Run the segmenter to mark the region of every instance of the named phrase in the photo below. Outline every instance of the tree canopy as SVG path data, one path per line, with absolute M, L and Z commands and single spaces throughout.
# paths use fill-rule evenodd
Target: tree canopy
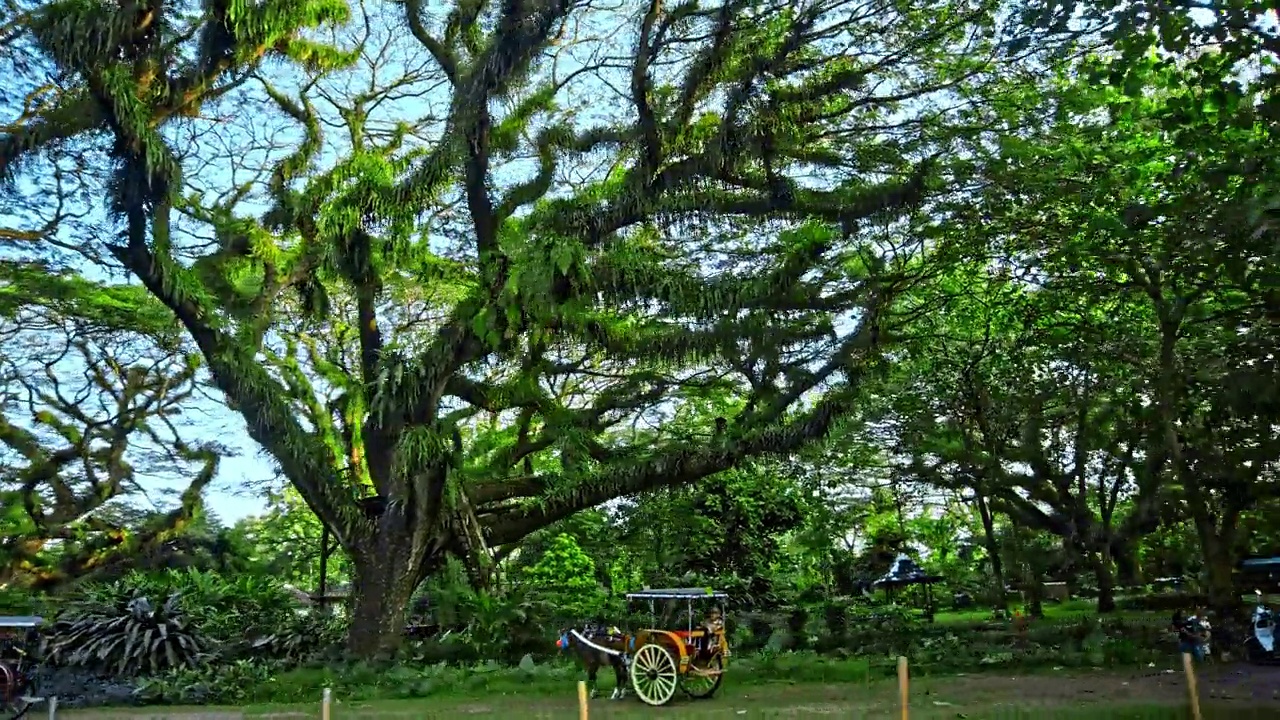
M 18 318 L 34 303 L 104 338 L 137 334 L 166 358 L 163 372 L 103 361 L 81 341 L 71 342 L 131 419 L 62 432 L 50 412 L 33 416 L 75 450 L 93 497 L 104 498 L 93 463 L 122 464 L 105 434 L 145 436 L 189 398 L 172 388 L 211 383 L 343 552 L 353 580 L 350 650 L 370 656 L 396 645 L 412 593 L 456 558 L 479 589 L 526 538 L 553 549 L 571 516 L 623 498 L 655 516 L 699 515 L 710 538 L 702 558 L 682 547 L 680 562 L 692 574 L 757 575 L 822 523 L 827 554 L 837 532 L 888 514 L 882 492 L 868 513 L 816 503 L 836 492 L 824 476 L 886 485 L 912 483 L 974 508 L 998 593 L 1003 593 L 1002 522 L 1060 541 L 1065 566 L 1091 569 L 1105 599 L 1138 568 L 1138 546 L 1164 523 L 1191 522 L 1204 553 L 1216 604 L 1231 604 L 1230 572 L 1251 512 L 1274 499 L 1277 289 L 1271 75 L 1242 76 L 1237 62 L 1272 52 L 1265 35 L 1230 19 L 1255 10 L 1241 6 L 1206 32 L 1170 8 L 1154 19 L 1107 6 L 1032 8 L 1029 16 L 985 0 L 642 2 L 609 7 L 567 0 L 356 5 L 337 0 L 126 2 L 61 0 L 14 7 L 0 35 L 24 98 L 4 97 L 13 118 L 0 127 L 0 177 L 12 227 L 0 236 L 14 256 L 0 304 Z M 74 474 L 56 464 L 57 443 L 25 454 L 14 436 L 51 509 Z M 172 436 L 148 441 L 210 474 L 220 450 Z M 124 270 L 137 284 L 113 285 L 89 278 Z M 942 537 L 946 522 L 924 517 L 919 532 Z M 719 557 L 754 533 L 753 554 Z M 874 546 L 900 544 L 876 527 Z M 1220 48 L 1191 47 L 1205 32 Z

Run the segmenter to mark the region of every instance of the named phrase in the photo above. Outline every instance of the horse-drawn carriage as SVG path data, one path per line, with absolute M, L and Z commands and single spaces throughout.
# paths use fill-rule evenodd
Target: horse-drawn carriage
M 652 705 L 663 705 L 671 701 L 678 688 L 693 698 L 710 698 L 720 686 L 725 663 L 730 653 L 719 606 L 710 607 L 701 621 L 694 623 L 694 602 L 727 598 L 725 593 L 699 588 L 676 589 L 648 589 L 626 595 L 629 601 L 649 601 L 653 624 L 658 625 L 658 603 L 684 602 L 687 618 L 683 629 L 645 628 L 629 634 L 616 628 L 591 624 L 581 629 L 565 629 L 556 644 L 564 650 L 576 650 L 588 673 L 588 686 L 594 698 L 597 672 L 603 666 L 613 667 L 617 683 L 613 699 L 625 697 L 628 685 L 643 702 Z
M 687 620 L 685 629 L 641 629 L 633 635 L 634 654 L 630 657 L 629 670 L 632 688 L 642 701 L 651 705 L 664 705 L 672 699 L 678 686 L 692 698 L 710 698 L 718 689 L 722 681 L 724 665 L 730 653 L 719 608 L 711 606 L 701 622 L 694 624 L 694 602 L 728 598 L 727 594 L 709 589 L 682 588 L 678 589 L 650 589 L 628 594 L 627 600 L 647 601 L 656 620 L 658 601 L 685 601 Z
M 29 697 L 32 686 L 31 674 L 34 669 L 30 656 L 35 644 L 37 628 L 44 622 L 41 617 L 0 617 L 0 716 L 12 720 L 24 717 L 38 698 Z

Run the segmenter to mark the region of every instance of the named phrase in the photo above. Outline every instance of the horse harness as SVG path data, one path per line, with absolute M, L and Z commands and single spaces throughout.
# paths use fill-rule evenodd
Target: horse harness
M 625 670 L 629 670 L 631 660 L 629 651 L 634 649 L 634 637 L 624 634 L 616 627 L 604 628 L 597 626 L 586 626 L 583 633 L 571 628 L 568 632 L 581 644 L 610 657 L 618 658 Z M 603 635 L 603 638 L 612 643 L 620 644 L 625 650 L 619 650 L 601 645 L 592 641 L 599 635 Z

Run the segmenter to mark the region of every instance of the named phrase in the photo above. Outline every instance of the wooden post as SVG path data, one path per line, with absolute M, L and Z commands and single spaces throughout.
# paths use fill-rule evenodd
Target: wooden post
M 1193 664 L 1193 660 L 1190 653 L 1183 653 L 1183 666 L 1186 677 L 1192 720 L 1202 720 L 1198 696 L 1197 681 Z
M 325 688 L 322 693 L 321 720 L 330 720 L 331 714 L 331 688 Z
M 904 656 L 898 657 L 898 679 L 901 713 L 901 720 L 908 720 L 909 716 L 909 690 L 908 667 L 908 659 Z
M 48 706 L 48 716 L 49 720 L 56 720 L 58 700 L 56 696 L 48 698 L 47 702 Z
M 580 720 L 588 720 L 589 711 L 588 694 L 587 685 L 585 681 L 578 681 L 579 716 Z

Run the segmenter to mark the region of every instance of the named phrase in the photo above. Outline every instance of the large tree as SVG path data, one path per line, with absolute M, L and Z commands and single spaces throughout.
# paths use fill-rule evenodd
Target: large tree
M 64 0 L 44 6 L 26 22 L 32 42 L 58 69 L 64 91 L 0 137 L 0 173 L 68 138 L 109 137 L 111 211 L 124 228 L 110 250 L 177 318 L 202 351 L 218 387 L 352 560 L 354 593 L 351 650 L 372 655 L 396 643 L 411 592 L 453 553 L 482 581 L 491 549 L 612 498 L 694 481 L 763 454 L 792 452 L 815 440 L 855 406 L 861 380 L 898 324 L 894 297 L 929 271 L 926 248 L 912 238 L 910 210 L 922 203 L 948 142 L 947 119 L 994 64 L 994 8 L 981 2 L 856 3 L 839 0 L 642 3 L 607 10 L 565 0 L 470 1 L 435 7 L 408 0 L 398 13 L 409 33 L 377 36 L 378 13 L 366 11 L 351 52 L 322 47 L 307 28 L 348 19 L 347 6 L 334 0 L 208 3 L 197 18 L 175 4 Z M 194 126 L 250 87 L 301 128 L 301 139 L 258 186 L 249 181 L 215 202 L 182 190 L 210 179 L 209 164 L 186 176 L 200 150 L 176 152 L 177 130 Z M 664 423 L 680 406 L 729 389 L 742 396 L 703 427 Z M 304 66 L 302 79 L 269 78 L 264 60 L 282 55 Z M 251 197 L 270 208 L 252 215 Z

